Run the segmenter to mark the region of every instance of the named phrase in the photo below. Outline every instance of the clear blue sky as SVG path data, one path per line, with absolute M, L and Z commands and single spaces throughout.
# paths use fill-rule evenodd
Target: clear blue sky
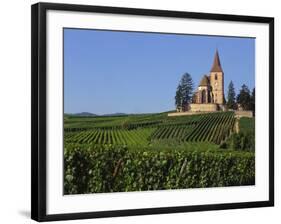
M 216 48 L 218 49 L 222 66 L 225 76 L 225 96 L 227 92 L 227 87 L 230 81 L 234 81 L 236 94 L 244 82 L 251 90 L 255 84 L 255 40 L 251 38 L 221 37 L 209 36 L 185 35 L 132 32 L 102 31 L 96 30 L 64 29 L 64 107 L 65 113 L 89 112 L 99 114 L 114 113 L 118 112 L 127 113 L 150 113 L 167 111 L 175 109 L 174 100 L 176 88 L 183 73 L 188 72 L 192 77 L 196 88 L 202 76 L 210 71 Z

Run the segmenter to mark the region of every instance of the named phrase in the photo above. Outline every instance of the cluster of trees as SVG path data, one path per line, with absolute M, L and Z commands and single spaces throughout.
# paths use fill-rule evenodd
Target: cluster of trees
M 247 85 L 243 84 L 237 96 L 236 95 L 234 85 L 232 81 L 229 84 L 228 88 L 227 99 L 226 106 L 227 104 L 228 109 L 231 109 L 236 110 L 238 107 L 239 104 L 243 109 L 244 110 L 252 110 L 254 113 L 255 109 L 255 87 L 251 92 Z

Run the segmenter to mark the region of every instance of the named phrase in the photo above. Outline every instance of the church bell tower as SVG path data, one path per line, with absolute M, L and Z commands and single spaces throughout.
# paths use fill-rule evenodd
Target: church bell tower
M 216 103 L 222 105 L 224 104 L 224 74 L 222 69 L 218 52 L 218 50 L 216 50 L 212 67 L 210 71 L 210 84 L 212 88 L 213 98 L 213 103 Z

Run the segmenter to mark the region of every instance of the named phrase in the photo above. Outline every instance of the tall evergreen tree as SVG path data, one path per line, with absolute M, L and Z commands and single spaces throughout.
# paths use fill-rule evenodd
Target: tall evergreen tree
M 244 84 L 243 84 L 239 93 L 237 97 L 237 103 L 239 103 L 245 111 L 246 110 L 250 110 L 251 108 L 251 96 L 249 88 Z
M 182 106 L 182 96 L 181 85 L 179 84 L 177 88 L 175 99 L 175 103 L 177 109 L 178 108 Z
M 190 103 L 192 99 L 193 85 L 193 81 L 191 75 L 187 73 L 185 73 L 181 78 L 180 82 L 177 88 L 175 99 L 175 103 L 177 107 L 183 107 Z
M 227 106 L 229 109 L 233 109 L 233 110 L 237 109 L 236 104 L 236 97 L 234 85 L 232 81 L 229 84 L 228 89 L 227 102 Z
M 255 88 L 253 88 L 251 95 L 251 108 L 250 108 L 253 112 L 254 117 L 255 115 Z
M 184 102 L 181 102 L 185 105 L 191 102 L 192 98 L 193 88 L 193 81 L 191 75 L 187 73 L 185 73 L 182 77 L 181 81 L 180 85 L 181 84 L 182 101 Z

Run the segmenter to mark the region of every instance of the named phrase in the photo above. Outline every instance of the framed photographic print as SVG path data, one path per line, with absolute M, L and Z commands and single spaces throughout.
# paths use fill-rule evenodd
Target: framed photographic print
M 44 221 L 168 213 L 270 206 L 274 206 L 274 18 L 143 9 L 45 3 L 32 5 L 32 219 Z

